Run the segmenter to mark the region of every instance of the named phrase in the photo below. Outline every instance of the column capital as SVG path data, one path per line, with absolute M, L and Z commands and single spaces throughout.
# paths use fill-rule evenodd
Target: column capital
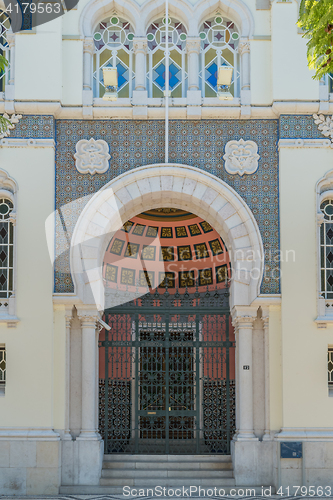
M 253 327 L 253 323 L 255 319 L 251 316 L 245 315 L 243 316 L 232 316 L 232 325 L 237 329 L 244 328 L 248 329 L 252 329 Z
M 146 54 L 147 52 L 148 46 L 148 42 L 146 38 L 147 37 L 134 37 L 133 40 L 133 47 L 134 53 L 141 53 L 139 52 Z
M 65 308 L 65 314 L 66 328 L 70 328 L 73 318 L 73 310 L 72 306 Z
M 83 42 L 83 51 L 84 53 L 88 53 L 92 55 L 94 52 L 95 48 L 95 44 L 93 39 L 91 38 L 85 38 Z
M 245 39 L 240 39 L 240 41 L 238 45 L 238 52 L 241 56 L 242 55 L 246 53 L 250 53 L 250 44 L 249 40 Z
M 253 328 L 253 323 L 257 318 L 257 307 L 234 306 L 231 312 L 232 323 L 235 328 Z
M 325 217 L 324 219 L 324 215 L 321 211 L 320 213 L 317 213 L 317 223 L 319 227 L 324 223 Z
M 6 37 L 10 50 L 15 44 L 15 34 L 13 33 L 7 33 Z
M 192 52 L 199 54 L 201 46 L 201 41 L 200 37 L 188 37 L 186 40 L 186 49 L 187 53 L 194 53 Z
M 77 315 L 80 320 L 81 324 L 82 327 L 89 328 L 96 328 L 96 322 L 100 319 L 101 315 L 96 309 L 91 309 L 77 308 Z

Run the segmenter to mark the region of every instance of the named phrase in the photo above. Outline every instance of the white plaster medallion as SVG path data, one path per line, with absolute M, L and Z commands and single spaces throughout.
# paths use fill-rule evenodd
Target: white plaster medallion
M 225 169 L 230 174 L 238 174 L 241 176 L 245 174 L 253 174 L 258 168 L 258 161 L 260 157 L 258 153 L 258 145 L 253 141 L 240 139 L 231 141 L 228 142 L 225 147 L 225 153 L 223 157 L 225 161 Z
M 105 140 L 96 140 L 92 138 L 89 140 L 81 140 L 76 143 L 76 152 L 74 155 L 76 162 L 75 164 L 78 171 L 83 174 L 89 173 L 89 174 L 93 175 L 97 173 L 101 174 L 106 172 L 109 167 L 108 161 L 111 157 L 109 153 L 109 146 Z
M 7 121 L 6 127 L 0 135 L 0 139 L 2 139 L 5 137 L 9 137 L 10 135 L 10 130 L 12 130 L 16 127 L 15 126 L 19 121 L 22 117 L 22 115 L 19 115 L 13 114 L 10 116 L 6 113 L 4 113 L 3 116 Z
M 314 114 L 313 117 L 316 125 L 318 125 L 318 129 L 325 137 L 329 137 L 333 143 L 333 115 L 332 117 L 321 114 L 320 115 Z

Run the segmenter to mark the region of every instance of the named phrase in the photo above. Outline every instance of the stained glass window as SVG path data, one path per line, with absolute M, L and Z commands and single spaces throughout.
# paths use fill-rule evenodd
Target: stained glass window
M 152 23 L 147 30 L 148 52 L 147 76 L 148 86 L 148 92 L 150 97 L 163 97 L 164 94 L 166 77 L 165 70 L 165 52 L 166 30 L 166 19 L 162 18 Z M 170 54 L 169 61 L 169 87 L 172 97 L 185 97 L 187 89 L 187 65 L 186 42 L 187 35 L 186 30 L 182 23 L 172 18 L 169 18 L 168 27 L 168 45 Z
M 105 90 L 103 79 L 103 67 L 116 67 L 118 74 L 118 97 L 122 98 L 131 97 L 134 86 L 135 70 L 135 60 L 133 50 L 133 44 L 134 32 L 129 22 L 115 15 L 107 19 L 98 24 L 93 37 L 95 45 L 95 52 L 93 60 L 93 85 L 94 97 L 103 97 Z
M 205 21 L 201 27 L 199 35 L 201 39 L 200 70 L 200 77 L 202 93 L 203 97 L 216 97 L 217 91 L 217 78 L 218 68 L 222 66 L 232 67 L 234 70 L 230 91 L 235 97 L 239 97 L 240 93 L 240 72 L 239 65 L 238 44 L 240 36 L 236 25 L 230 20 L 219 15 Z
M 6 354 L 5 347 L 0 346 L 0 387 L 3 385 L 5 385 L 6 379 Z
M 10 20 L 8 16 L 4 11 L 0 10 L 0 54 L 4 56 L 9 61 L 9 46 L 7 40 L 7 33 L 10 27 Z M 9 70 L 9 66 L 7 66 L 5 70 L 0 72 L 0 91 L 3 92 L 5 88 L 5 84 L 8 80 Z
M 321 270 L 321 293 L 324 298 L 329 299 L 333 299 L 333 199 L 327 199 L 321 205 L 321 210 L 324 216 L 324 221 L 321 225 L 320 230 L 320 248 Z
M 13 205 L 11 201 L 7 199 L 1 198 L 0 201 L 0 298 L 9 298 L 13 292 L 13 277 L 14 253 L 13 249 L 14 241 L 14 225 L 11 218 L 11 214 L 13 210 Z

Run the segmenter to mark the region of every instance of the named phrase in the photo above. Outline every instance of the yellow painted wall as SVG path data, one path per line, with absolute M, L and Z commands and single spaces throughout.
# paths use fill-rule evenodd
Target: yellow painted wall
M 82 105 L 83 74 L 83 60 L 82 56 L 83 52 L 83 44 L 82 40 L 62 40 L 62 47 L 62 105 Z
M 7 356 L 7 380 L 4 398 L 0 396 L 0 427 L 53 427 L 53 328 L 53 308 L 52 304 L 53 272 L 47 249 L 44 226 L 45 220 L 54 210 L 54 150 L 50 148 L 11 148 L 1 147 L 0 152 L 0 168 L 6 170 L 16 181 L 19 187 L 17 198 L 17 285 L 16 289 L 17 315 L 20 320 L 16 328 L 8 328 L 4 325 L 0 325 L 0 343 L 6 344 Z
M 271 40 L 251 40 L 251 47 L 250 57 L 251 63 L 251 105 L 272 105 L 272 83 L 271 50 Z
M 282 376 L 282 351 L 281 312 L 280 307 L 274 306 L 270 306 L 269 311 L 269 377 L 270 399 L 270 429 L 272 430 L 279 431 L 282 426 L 282 401 L 283 397 Z
M 327 378 L 327 345 L 333 343 L 333 327 L 326 330 L 318 329 L 314 321 L 317 315 L 317 253 L 315 187 L 316 183 L 333 165 L 333 149 L 310 148 L 312 149 L 282 148 L 280 152 L 280 185 L 281 245 L 282 255 L 287 250 L 295 250 L 295 262 L 282 262 L 282 346 L 283 368 L 283 427 L 332 427 L 333 398 L 328 397 Z
M 60 101 L 62 90 L 62 49 L 61 26 L 62 21 L 60 17 L 36 28 L 36 34 L 17 34 L 15 44 L 16 55 L 15 58 L 15 99 L 22 100 Z
M 296 24 L 298 16 L 298 3 L 294 2 L 273 2 L 271 12 L 272 46 L 272 76 L 273 100 L 277 101 L 284 100 L 319 100 L 319 83 L 311 78 L 313 74 L 308 70 L 306 55 L 306 41 L 298 32 Z

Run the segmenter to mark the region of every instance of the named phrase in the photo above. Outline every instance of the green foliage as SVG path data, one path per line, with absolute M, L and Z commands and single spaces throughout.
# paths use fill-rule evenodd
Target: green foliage
M 0 71 L 3 72 L 8 65 L 8 62 L 6 58 L 2 55 L 0 55 Z
M 5 117 L 0 115 L 0 134 L 6 133 L 8 125 L 11 125 L 11 122 Z M 8 62 L 6 58 L 2 55 L 0 55 L 0 73 L 4 72 L 6 67 L 8 66 Z
M 333 73 L 333 0 L 302 0 L 300 7 L 300 15 L 297 25 L 305 31 L 303 37 L 308 38 L 307 47 L 308 47 L 307 54 L 309 68 L 316 71 L 314 78 L 320 80 L 324 74 Z

